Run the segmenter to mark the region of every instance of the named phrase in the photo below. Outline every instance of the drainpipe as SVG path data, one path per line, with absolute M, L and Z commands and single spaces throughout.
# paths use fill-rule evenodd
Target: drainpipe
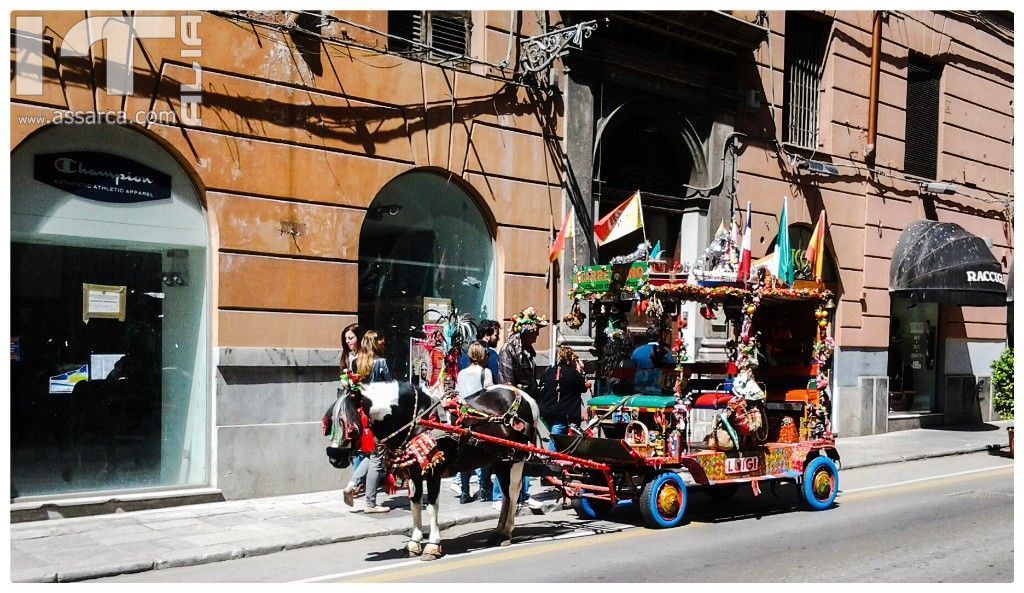
M 865 151 L 865 160 L 874 159 L 875 154 L 877 130 L 877 120 L 879 96 L 880 60 L 880 53 L 883 11 L 875 11 L 873 19 L 872 48 L 870 71 L 869 106 L 867 140 L 867 145 Z

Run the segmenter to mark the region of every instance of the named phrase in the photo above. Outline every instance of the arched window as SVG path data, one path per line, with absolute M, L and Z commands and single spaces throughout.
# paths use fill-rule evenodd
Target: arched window
M 209 457 L 209 237 L 206 216 L 194 184 L 172 155 L 153 140 L 130 128 L 111 125 L 63 126 L 47 128 L 24 141 L 11 155 L 12 471 L 13 497 L 208 483 Z
M 599 202 L 598 218 L 615 208 L 636 191 L 641 190 L 645 223 L 644 232 L 637 231 L 599 249 L 599 261 L 606 262 L 615 256 L 633 252 L 646 235 L 652 246 L 659 241 L 669 260 L 678 259 L 679 239 L 683 207 L 684 185 L 688 183 L 694 166 L 693 158 L 680 131 L 681 124 L 670 116 L 645 109 L 637 113 L 625 114 L 618 120 L 613 119 L 608 130 L 601 138 L 595 187 Z
M 453 307 L 477 320 L 495 317 L 495 283 L 494 240 L 490 225 L 472 197 L 454 181 L 434 172 L 416 171 L 398 177 L 383 187 L 370 205 L 360 233 L 359 252 L 359 321 L 364 328 L 376 330 L 385 337 L 388 363 L 396 379 L 408 377 L 410 338 L 421 338 L 425 309 L 433 307 Z

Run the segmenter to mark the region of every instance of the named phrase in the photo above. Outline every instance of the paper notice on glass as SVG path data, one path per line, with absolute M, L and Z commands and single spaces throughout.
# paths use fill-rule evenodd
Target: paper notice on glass
M 126 287 L 83 283 L 83 321 L 87 323 L 90 318 L 108 318 L 124 321 L 125 317 Z
M 105 379 L 113 369 L 116 363 L 126 355 L 123 354 L 94 354 L 90 356 L 90 380 Z

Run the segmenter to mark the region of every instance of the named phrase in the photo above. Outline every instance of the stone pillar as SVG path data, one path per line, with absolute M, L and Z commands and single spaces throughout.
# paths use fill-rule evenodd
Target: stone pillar
M 589 237 L 592 233 L 594 210 L 592 195 L 595 108 L 593 88 L 570 75 L 567 79 L 565 103 L 565 150 L 567 157 L 566 186 L 563 190 L 563 202 L 562 217 L 572 204 L 576 210 L 575 258 L 579 266 L 588 266 L 596 255 L 592 253 Z M 591 328 L 592 317 L 588 301 L 581 302 L 582 310 L 588 316 L 583 326 L 577 330 L 572 330 L 561 323 L 561 317 L 570 310 L 573 301 L 567 296 L 572 284 L 573 254 L 573 241 L 569 239 L 559 263 L 560 279 L 553 287 L 557 292 L 558 313 L 553 322 L 558 324 L 558 332 L 564 342 L 578 352 L 582 359 L 591 359 L 589 349 L 593 346 L 594 338 Z

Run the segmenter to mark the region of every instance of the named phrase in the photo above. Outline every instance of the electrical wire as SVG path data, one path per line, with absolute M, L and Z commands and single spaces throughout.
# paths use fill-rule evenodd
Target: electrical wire
M 349 40 L 323 34 L 306 29 L 299 29 L 280 23 L 260 19 L 232 11 L 223 11 L 211 10 L 205 12 L 230 20 L 240 20 L 284 32 L 296 31 L 313 36 L 330 43 L 356 48 L 372 52 L 379 55 L 401 55 L 395 52 L 369 46 Z M 456 58 L 504 71 L 496 65 L 465 56 L 461 56 L 433 48 L 402 38 L 396 38 L 405 42 L 428 48 L 432 51 L 449 54 L 453 57 L 440 62 L 433 62 L 426 60 L 418 59 L 414 56 L 402 55 L 404 58 L 423 62 L 438 66 L 452 68 L 446 62 Z M 354 26 L 387 37 L 395 37 L 379 31 L 329 15 L 322 15 L 305 11 L 285 11 L 328 17 L 339 23 Z M 531 86 L 523 81 L 488 74 L 475 74 L 487 79 L 518 87 L 526 87 Z M 287 47 L 287 44 L 274 40 L 274 42 Z

